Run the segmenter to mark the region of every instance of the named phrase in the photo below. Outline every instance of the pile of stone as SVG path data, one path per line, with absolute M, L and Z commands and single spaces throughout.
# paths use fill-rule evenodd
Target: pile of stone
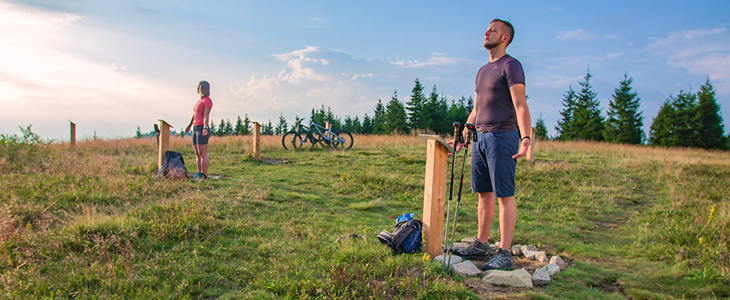
M 455 255 L 440 255 L 433 259 L 441 263 L 445 259 L 450 265 L 450 269 L 456 274 L 465 277 L 481 276 L 482 283 L 496 285 L 517 287 L 532 288 L 536 285 L 540 286 L 548 284 L 554 276 L 560 273 L 567 265 L 561 257 L 556 255 L 549 257 L 545 251 L 539 251 L 537 247 L 533 245 L 520 245 L 518 244 L 511 247 L 513 261 L 521 256 L 527 259 L 545 264 L 541 267 L 536 269 L 531 274 L 524 268 L 509 271 L 491 270 L 482 272 L 480 268 L 472 262 Z M 454 243 L 453 248 L 464 248 L 469 246 L 473 241 L 473 239 L 463 239 L 461 243 Z M 492 245 L 494 252 L 500 244 Z

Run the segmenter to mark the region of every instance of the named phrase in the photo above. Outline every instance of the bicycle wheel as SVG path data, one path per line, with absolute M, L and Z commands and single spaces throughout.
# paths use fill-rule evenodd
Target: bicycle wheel
M 297 132 L 293 131 L 288 131 L 282 138 L 282 145 L 285 150 L 289 150 L 288 146 L 290 146 L 295 149 L 296 149 L 300 148 L 302 144 L 301 139 L 301 137 Z
M 352 146 L 354 141 L 352 135 L 347 131 L 343 130 L 339 130 L 335 132 L 336 137 L 334 137 L 340 139 L 332 144 L 335 149 L 342 150 L 347 150 L 351 149 Z

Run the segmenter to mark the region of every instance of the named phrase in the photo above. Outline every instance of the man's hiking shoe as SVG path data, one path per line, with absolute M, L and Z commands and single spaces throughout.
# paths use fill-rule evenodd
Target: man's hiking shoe
M 500 248 L 496 254 L 486 263 L 482 265 L 482 271 L 495 270 L 512 270 L 512 256 L 510 251 Z
M 488 243 L 483 243 L 475 238 L 473 244 L 466 248 L 460 249 L 451 249 L 451 253 L 460 257 L 468 259 L 482 259 L 487 260 L 491 256 L 490 252 L 490 248 Z
M 191 177 L 194 179 L 200 179 L 202 174 L 203 173 L 198 172 L 196 173 Z

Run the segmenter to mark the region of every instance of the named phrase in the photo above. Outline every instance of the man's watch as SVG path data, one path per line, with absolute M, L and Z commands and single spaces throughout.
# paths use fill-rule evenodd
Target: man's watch
M 527 136 L 523 137 L 519 140 L 521 141 L 525 139 L 530 139 L 531 142 L 531 137 Z

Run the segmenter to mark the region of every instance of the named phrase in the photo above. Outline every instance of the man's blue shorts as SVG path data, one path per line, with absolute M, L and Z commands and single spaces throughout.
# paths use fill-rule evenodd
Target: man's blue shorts
M 511 157 L 518 153 L 519 141 L 519 135 L 518 131 L 509 131 L 505 132 L 496 132 L 478 133 L 478 141 L 473 144 L 473 148 L 471 165 L 472 187 L 472 192 L 494 192 L 496 197 L 509 197 L 515 195 L 515 173 L 517 161 Z

